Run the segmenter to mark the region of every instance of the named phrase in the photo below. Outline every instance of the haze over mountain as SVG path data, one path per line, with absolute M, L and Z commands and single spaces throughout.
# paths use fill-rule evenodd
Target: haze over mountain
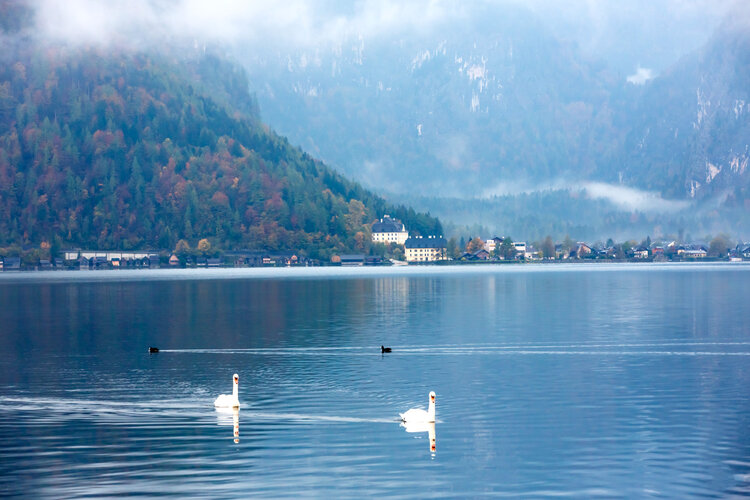
M 658 0 L 617 3 L 539 0 L 528 2 L 327 2 L 193 2 L 113 2 L 105 8 L 93 1 L 75 1 L 67 4 L 38 0 L 37 29 L 42 36 L 111 46 L 141 47 L 189 42 L 193 48 L 222 47 L 246 67 L 264 119 L 293 142 L 341 171 L 399 201 L 413 202 L 459 224 L 481 223 L 492 231 L 524 231 L 523 237 L 574 232 L 577 237 L 650 232 L 748 230 L 747 201 L 747 90 L 747 6 L 743 2 Z

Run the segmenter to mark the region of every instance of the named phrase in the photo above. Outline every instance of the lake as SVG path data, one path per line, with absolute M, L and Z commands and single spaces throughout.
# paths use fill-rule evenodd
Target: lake
M 45 498 L 78 498 L 129 495 L 223 498 L 246 497 L 502 497 L 689 498 L 750 496 L 750 266 L 742 264 L 688 265 L 560 265 L 432 267 L 48 272 L 0 275 L 0 495 Z M 429 391 L 436 391 L 437 424 L 431 429 L 409 432 L 399 423 L 399 414 L 411 408 L 427 408 Z M 233 372 L 239 374 L 239 412 L 217 412 L 212 403 L 220 393 L 231 393 Z M 393 353 L 381 354 L 380 344 L 392 347 Z M 161 352 L 148 354 L 148 346 L 158 346 Z

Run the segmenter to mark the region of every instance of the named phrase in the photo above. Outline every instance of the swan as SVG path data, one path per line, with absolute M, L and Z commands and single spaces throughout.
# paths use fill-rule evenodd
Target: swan
M 407 424 L 420 423 L 426 423 L 435 422 L 435 401 L 436 395 L 434 391 L 429 392 L 429 403 L 428 410 L 426 411 L 422 409 L 411 409 L 404 413 L 400 413 L 401 420 Z
M 233 376 L 233 391 L 231 395 L 225 394 L 219 395 L 216 399 L 214 403 L 215 407 L 224 408 L 239 408 L 240 404 L 238 398 L 238 386 L 239 376 L 235 373 Z
M 392 348 L 388 347 L 383 347 L 385 346 L 381 345 L 381 353 L 388 353 L 392 352 Z

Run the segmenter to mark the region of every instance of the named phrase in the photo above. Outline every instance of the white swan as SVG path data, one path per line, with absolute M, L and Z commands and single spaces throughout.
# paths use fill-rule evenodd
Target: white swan
M 233 374 L 233 391 L 232 395 L 225 394 L 219 395 L 216 399 L 214 403 L 215 407 L 222 408 L 239 408 L 240 404 L 238 398 L 238 384 L 239 378 L 238 374 Z
M 404 413 L 400 414 L 402 421 L 408 424 L 417 423 L 424 423 L 435 422 L 435 399 L 436 395 L 434 391 L 429 392 L 429 403 L 428 410 L 426 411 L 422 409 L 411 409 Z

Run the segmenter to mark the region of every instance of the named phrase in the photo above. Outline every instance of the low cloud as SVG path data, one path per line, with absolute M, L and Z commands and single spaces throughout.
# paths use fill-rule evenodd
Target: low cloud
M 604 199 L 621 208 L 629 211 L 650 212 L 676 212 L 687 208 L 690 204 L 689 202 L 680 200 L 670 200 L 662 198 L 657 192 L 646 191 L 620 185 L 616 185 L 599 182 L 586 182 L 581 187 L 591 199 Z
M 598 200 L 605 200 L 621 210 L 630 212 L 657 213 L 674 213 L 690 207 L 690 202 L 681 200 L 671 200 L 663 198 L 659 193 L 625 186 L 600 182 L 569 182 L 562 180 L 556 180 L 546 183 L 534 185 L 522 182 L 501 182 L 483 192 L 481 198 L 489 198 L 497 196 L 515 196 L 527 194 L 562 191 L 567 191 L 571 193 L 582 193 L 588 198 Z
M 63 2 L 56 0 L 30 0 L 36 11 L 37 31 L 41 36 L 74 43 L 116 44 L 120 46 L 141 46 L 165 40 L 181 39 L 232 44 L 252 44 L 301 46 L 322 43 L 337 43 L 349 36 L 373 36 L 386 35 L 395 31 L 418 31 L 431 28 L 435 23 L 454 18 L 463 9 L 444 2 L 432 0 L 401 2 L 393 0 L 365 0 L 351 4 L 347 2 L 300 0 L 215 0 L 209 3 L 202 0 L 70 0 Z
M 627 76 L 627 82 L 637 85 L 642 85 L 653 78 L 655 77 L 652 70 L 648 68 L 644 68 L 639 66 L 634 74 Z

